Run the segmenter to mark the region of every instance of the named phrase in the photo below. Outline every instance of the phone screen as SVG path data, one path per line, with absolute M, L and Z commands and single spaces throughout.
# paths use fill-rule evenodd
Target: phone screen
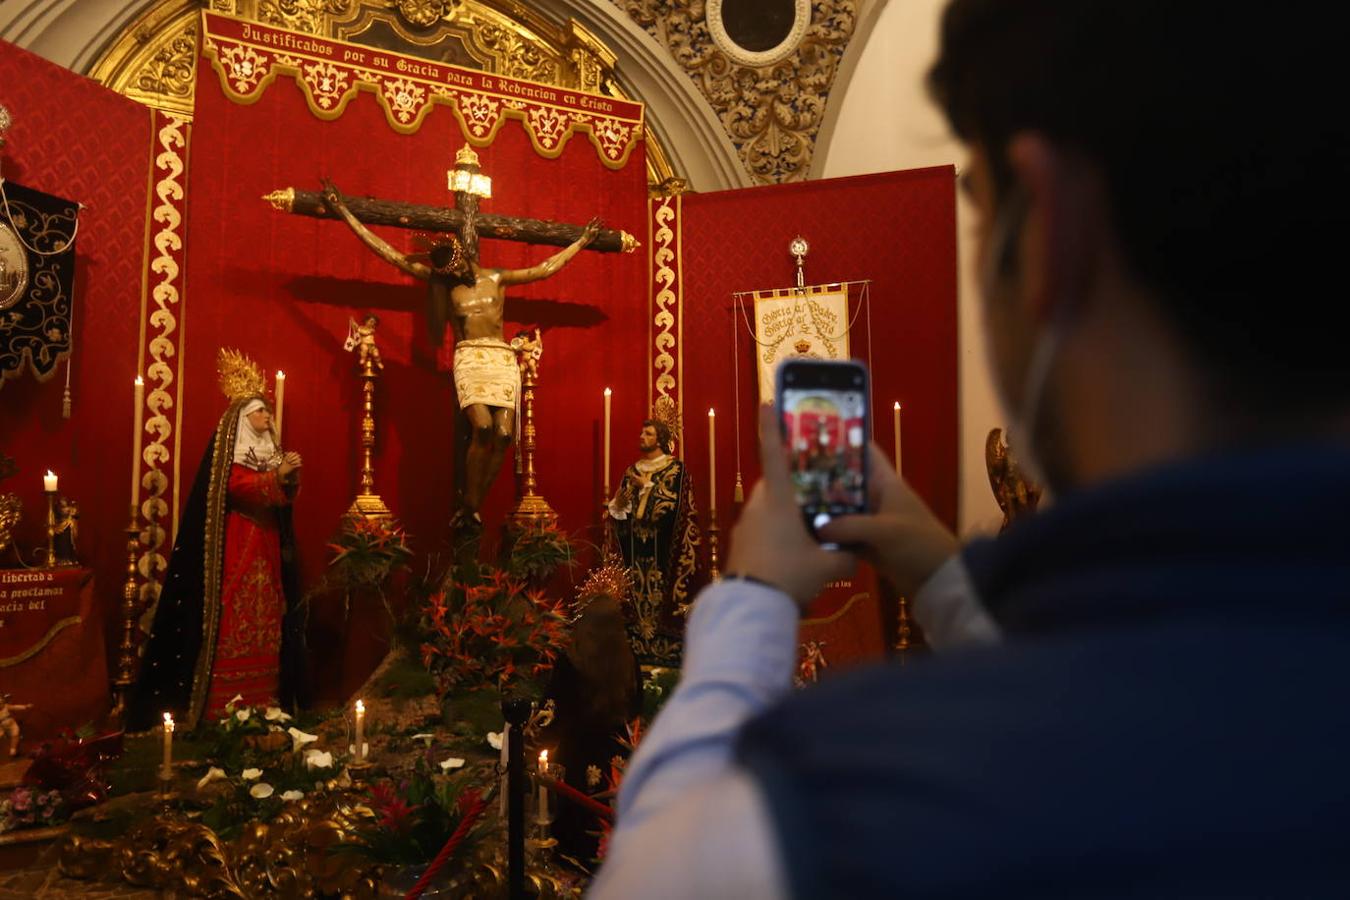
M 796 498 L 808 527 L 814 531 L 836 516 L 866 511 L 866 479 L 865 456 L 868 437 L 866 371 L 856 364 L 831 364 L 789 362 L 781 376 L 778 400 Z

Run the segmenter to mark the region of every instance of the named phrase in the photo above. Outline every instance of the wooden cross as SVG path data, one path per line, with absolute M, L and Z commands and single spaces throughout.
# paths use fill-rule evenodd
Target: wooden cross
M 449 174 L 455 204 L 450 207 L 429 206 L 375 198 L 358 198 L 339 195 L 352 214 L 363 223 L 437 232 L 455 232 L 459 237 L 466 253 L 476 263 L 479 237 L 565 247 L 581 236 L 584 226 L 515 216 L 481 213 L 477 206 L 488 182 L 481 174 L 477 154 L 467 145 L 456 154 L 456 166 Z M 322 192 L 303 191 L 292 187 L 275 191 L 262 197 L 279 211 L 318 218 L 337 219 L 338 215 L 325 203 Z M 632 235 L 616 229 L 602 229 L 587 249 L 602 252 L 633 252 L 640 244 Z

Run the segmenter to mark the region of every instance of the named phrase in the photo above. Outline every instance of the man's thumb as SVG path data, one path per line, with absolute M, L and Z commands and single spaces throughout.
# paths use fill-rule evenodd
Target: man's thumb
M 818 531 L 821 539 L 834 543 L 873 546 L 883 530 L 875 515 L 850 515 L 831 520 Z

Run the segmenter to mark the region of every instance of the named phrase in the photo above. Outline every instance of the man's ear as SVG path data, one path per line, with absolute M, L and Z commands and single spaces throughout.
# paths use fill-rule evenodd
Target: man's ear
M 1008 160 L 1016 182 L 1014 189 L 1023 192 L 1026 208 L 1022 231 L 1017 239 L 1018 275 L 1029 313 L 1039 321 L 1073 316 L 1090 293 L 1095 273 L 1091 245 L 1103 238 L 1100 181 L 1096 171 L 1078 154 L 1065 149 L 1037 131 L 1016 134 L 1008 143 Z

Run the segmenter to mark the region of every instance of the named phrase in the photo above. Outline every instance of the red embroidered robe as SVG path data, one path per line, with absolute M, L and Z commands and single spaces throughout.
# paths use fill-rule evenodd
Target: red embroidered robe
M 237 695 L 242 696 L 241 705 L 259 706 L 276 703 L 279 691 L 280 653 L 285 600 L 283 591 L 279 527 L 275 510 L 291 502 L 275 470 L 260 472 L 235 463 L 231 468 L 228 487 L 219 626 L 205 714 L 216 719 L 223 715 L 226 704 Z

